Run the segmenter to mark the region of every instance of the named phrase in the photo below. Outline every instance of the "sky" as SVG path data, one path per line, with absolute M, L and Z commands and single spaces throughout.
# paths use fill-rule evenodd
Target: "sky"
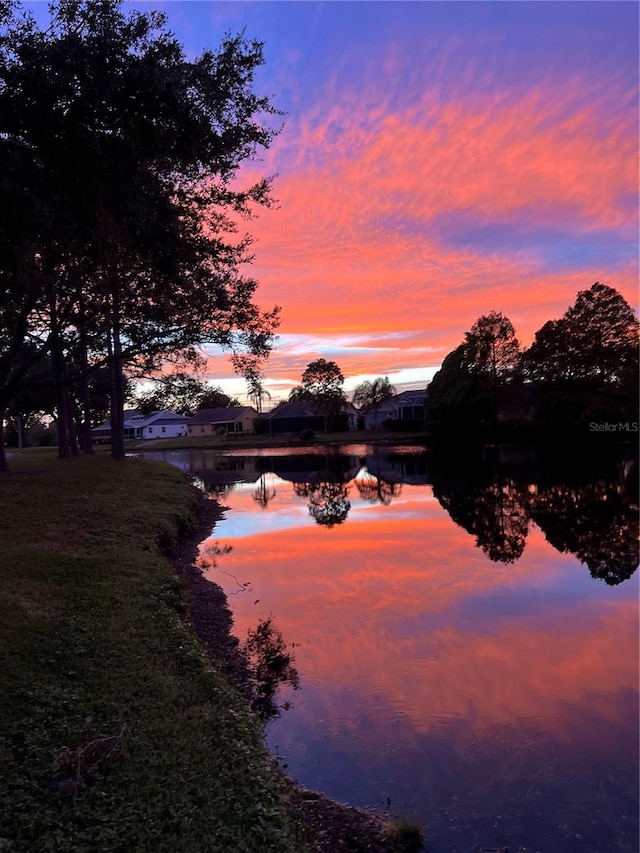
M 638 300 L 638 121 L 639 5 L 634 2 L 308 2 L 171 2 L 131 3 L 141 9 L 162 8 L 190 58 L 219 45 L 225 31 L 263 40 L 266 61 L 256 77 L 255 90 L 284 112 L 280 134 L 260 162 L 250 164 L 245 176 L 276 175 L 272 190 L 279 204 L 248 223 L 255 258 L 249 273 L 260 281 L 257 301 L 265 308 L 282 306 L 279 340 L 265 372 L 273 401 L 284 399 L 309 362 L 321 356 L 340 364 L 348 392 L 364 379 L 387 375 L 398 390 L 424 387 L 478 317 L 495 309 L 509 317 L 525 347 L 545 321 L 561 316 L 579 292 L 599 280 L 617 289 L 636 308 Z M 228 358 L 218 354 L 208 362 L 208 378 L 243 397 L 246 384 L 234 376 Z

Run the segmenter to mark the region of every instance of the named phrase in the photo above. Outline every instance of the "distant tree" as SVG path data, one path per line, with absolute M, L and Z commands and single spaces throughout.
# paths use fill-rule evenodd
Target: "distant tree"
M 338 365 L 333 361 L 327 361 L 323 357 L 309 363 L 302 375 L 302 380 L 300 385 L 291 390 L 288 401 L 305 401 L 313 403 L 315 408 L 324 416 L 325 424 L 325 431 L 327 431 L 330 418 L 338 414 L 346 398 L 343 388 L 344 377 Z
M 201 398 L 198 405 L 198 410 L 209 408 L 227 408 L 239 406 L 240 402 L 238 398 L 232 397 L 224 392 L 220 387 L 216 386 L 213 387 L 209 386 Z
M 265 386 L 263 373 L 265 358 L 254 354 L 250 353 L 248 354 L 237 354 L 232 358 L 232 362 L 237 373 L 239 373 L 243 375 L 247 384 L 247 395 L 250 401 L 255 405 L 258 415 L 262 414 L 264 400 L 271 400 L 271 394 L 266 390 Z
M 464 361 L 470 372 L 488 378 L 493 389 L 497 387 L 499 383 L 508 380 L 518 366 L 520 350 L 513 326 L 508 318 L 494 311 L 487 315 L 483 315 L 475 322 L 470 331 L 465 334 L 464 349 Z
M 372 381 L 366 380 L 355 387 L 352 404 L 360 409 L 373 408 L 374 414 L 374 427 L 378 428 L 378 411 L 381 404 L 395 396 L 396 390 L 387 377 L 382 378 L 378 377 Z
M 214 387 L 209 383 L 191 375 L 179 371 L 153 379 L 154 387 L 133 397 L 133 404 L 145 414 L 159 410 L 169 410 L 184 415 L 192 415 L 197 411 L 204 408 L 224 408 L 234 405 L 238 405 L 238 401 L 232 398 L 218 387 Z

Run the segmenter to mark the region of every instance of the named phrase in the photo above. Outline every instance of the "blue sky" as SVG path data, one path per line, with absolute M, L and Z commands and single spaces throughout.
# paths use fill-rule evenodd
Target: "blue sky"
M 255 240 L 252 274 L 260 280 L 259 302 L 282 307 L 281 339 L 266 372 L 275 400 L 285 396 L 310 361 L 319 356 L 337 359 L 351 388 L 364 377 L 387 375 L 398 386 L 422 387 L 479 316 L 495 309 L 509 316 L 525 346 L 546 320 L 560 316 L 581 290 L 600 280 L 619 290 L 636 307 L 638 274 L 638 57 L 639 4 L 632 2 L 192 2 L 130 3 L 138 9 L 162 8 L 189 56 L 217 47 L 225 31 L 263 40 L 266 63 L 256 76 L 255 88 L 285 112 L 282 131 L 260 163 L 251 163 L 246 178 L 275 173 L 274 194 L 280 204 L 247 225 Z M 217 356 L 208 362 L 209 377 L 242 395 L 245 383 L 234 378 L 227 358 Z M 29 4 L 42 16 L 47 4 Z

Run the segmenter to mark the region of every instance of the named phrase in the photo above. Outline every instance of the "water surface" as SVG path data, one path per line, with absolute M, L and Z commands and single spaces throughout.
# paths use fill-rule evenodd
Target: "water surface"
M 638 547 L 637 469 L 632 459 L 548 458 L 540 452 L 493 448 L 476 457 L 433 457 L 411 448 L 377 449 L 361 445 L 348 448 L 252 453 L 183 451 L 154 454 L 198 475 L 227 509 L 201 552 L 206 574 L 227 591 L 239 638 L 269 615 L 293 649 L 301 689 L 284 688 L 280 699 L 293 705 L 267 726 L 267 740 L 296 780 L 341 801 L 402 815 L 425 825 L 431 853 L 469 853 L 487 846 L 551 853 L 637 851 L 638 687 Z

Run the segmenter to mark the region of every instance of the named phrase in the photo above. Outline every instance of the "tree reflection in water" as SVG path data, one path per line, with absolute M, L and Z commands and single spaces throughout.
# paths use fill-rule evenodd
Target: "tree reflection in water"
M 639 564 L 638 539 L 639 532 L 637 466 L 634 460 L 599 459 L 596 463 L 587 457 L 569 459 L 568 453 L 560 467 L 556 459 L 542 455 L 535 466 L 514 463 L 514 453 L 510 464 L 503 464 L 499 458 L 464 458 L 448 459 L 442 456 L 433 460 L 432 479 L 434 495 L 456 523 L 476 538 L 476 543 L 493 562 L 514 563 L 523 554 L 530 520 L 536 523 L 549 543 L 560 552 L 573 554 L 588 567 L 593 577 L 614 586 L 632 576 Z
M 311 483 L 294 483 L 294 491 L 296 495 L 309 501 L 309 512 L 317 524 L 329 527 L 344 523 L 352 506 L 348 498 L 348 488 L 344 483 L 325 481 Z
M 556 485 L 541 489 L 531 502 L 531 516 L 542 530 L 550 544 L 559 551 L 572 553 L 589 568 L 592 576 L 603 580 L 610 585 L 618 584 L 632 576 L 639 564 L 638 549 L 638 505 L 630 500 L 628 494 L 620 484 L 596 483 L 580 487 Z
M 276 495 L 276 491 L 271 478 L 270 477 L 270 482 L 267 482 L 267 474 L 263 473 L 259 478 L 255 489 L 252 496 L 254 500 L 260 505 L 262 509 L 267 509 L 270 501 L 274 499 Z
M 248 636 L 242 650 L 248 664 L 252 685 L 251 707 L 263 723 L 280 716 L 281 710 L 288 710 L 290 703 L 277 704 L 276 699 L 278 688 L 283 684 L 288 684 L 296 691 L 299 687 L 299 675 L 293 664 L 293 657 L 287 650 L 287 646 L 281 633 L 275 626 L 271 617 L 260 622 L 256 628 L 248 632 Z
M 517 485 L 514 480 L 498 475 L 488 482 L 478 483 L 458 478 L 434 477 L 433 484 L 434 495 L 456 523 L 476 538 L 476 545 L 494 562 L 512 563 L 519 559 L 523 553 L 528 532 L 529 520 L 526 503 L 527 497 L 525 490 Z
M 400 482 L 392 483 L 374 475 L 364 468 L 357 476 L 355 483 L 361 498 L 366 501 L 373 504 L 380 503 L 387 506 L 391 503 L 393 499 L 400 496 L 402 489 L 402 485 Z

